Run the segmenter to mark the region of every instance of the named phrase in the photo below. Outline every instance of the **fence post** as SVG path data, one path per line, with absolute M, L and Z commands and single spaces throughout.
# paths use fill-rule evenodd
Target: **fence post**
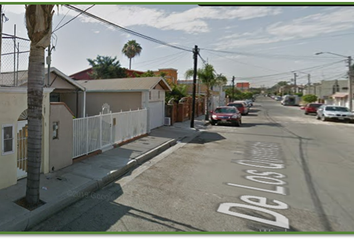
M 89 145 L 88 147 L 89 143 L 89 126 L 88 122 L 89 124 L 89 120 L 87 117 L 85 122 L 86 124 L 86 155 L 88 154 L 89 150 Z
M 113 144 L 113 115 L 111 110 L 110 115 L 110 144 Z
M 100 132 L 100 148 L 102 148 L 102 134 L 103 136 L 102 131 L 102 115 L 101 113 L 99 118 Z

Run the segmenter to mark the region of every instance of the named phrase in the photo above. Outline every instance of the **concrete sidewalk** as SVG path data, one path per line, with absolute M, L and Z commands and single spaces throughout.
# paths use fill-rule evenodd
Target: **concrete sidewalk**
M 27 230 L 64 208 L 100 189 L 111 182 L 120 178 L 144 162 L 152 158 L 179 142 L 188 141 L 199 135 L 201 129 L 206 128 L 207 123 L 204 119 L 204 115 L 195 119 L 195 129 L 190 129 L 190 121 L 186 121 L 181 123 L 175 123 L 174 126 L 165 126 L 152 130 L 148 136 L 141 138 L 118 147 L 75 163 L 65 168 L 49 174 L 41 174 L 40 187 L 40 199 L 46 203 L 35 210 L 30 211 L 16 204 L 15 201 L 25 196 L 26 186 L 26 179 L 19 180 L 16 185 L 0 190 L 0 231 L 10 232 Z

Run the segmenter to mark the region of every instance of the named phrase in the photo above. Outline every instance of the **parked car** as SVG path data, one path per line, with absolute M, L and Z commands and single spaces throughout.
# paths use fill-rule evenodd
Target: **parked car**
M 278 96 L 274 99 L 277 101 L 282 101 L 282 97 L 280 96 Z
M 253 100 L 251 99 L 245 99 L 244 101 L 246 102 L 249 108 L 251 108 L 253 105 Z
M 341 106 L 331 105 L 321 105 L 317 110 L 317 119 L 321 119 L 323 121 L 330 120 L 328 119 L 335 120 L 339 120 L 349 122 L 354 121 L 354 113 L 350 112 L 349 108 Z
M 219 124 L 222 123 L 231 124 L 237 126 L 241 126 L 242 121 L 242 117 L 241 114 L 236 107 L 232 106 L 220 106 L 222 107 L 218 107 L 211 113 L 211 117 L 210 121 L 211 125 Z
M 249 112 L 249 108 L 245 102 L 241 101 L 235 101 L 231 103 L 226 104 L 228 105 L 226 106 L 233 106 L 237 108 L 242 115 L 247 115 Z
M 323 105 L 322 103 L 309 103 L 307 104 L 303 107 L 300 108 L 304 110 L 304 114 L 307 115 L 311 113 L 316 114 L 319 107 Z

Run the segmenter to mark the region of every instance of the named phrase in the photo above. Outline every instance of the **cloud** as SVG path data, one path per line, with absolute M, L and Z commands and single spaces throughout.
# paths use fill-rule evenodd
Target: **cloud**
M 235 33 L 234 35 L 220 38 L 218 43 L 215 45 L 220 46 L 219 49 L 227 49 L 237 47 L 241 47 L 254 45 L 275 43 L 283 41 L 302 39 L 314 37 L 330 33 L 337 32 L 354 28 L 354 7 L 346 7 L 344 8 L 336 8 L 330 12 L 326 8 L 323 13 L 314 14 L 287 22 L 280 22 L 274 23 L 265 28 L 260 28 L 253 32 Z
M 163 10 L 156 8 L 150 8 L 134 5 L 96 5 L 88 11 L 93 14 L 124 27 L 137 26 L 147 26 L 164 30 L 182 31 L 190 34 L 211 32 L 207 20 L 226 20 L 235 19 L 244 20 L 263 17 L 273 15 L 281 14 L 281 9 L 272 7 L 196 7 L 180 12 Z M 83 17 L 78 18 L 83 22 L 89 23 L 98 21 L 91 18 Z M 79 8 L 83 10 L 90 6 L 79 5 Z M 77 12 L 71 12 L 71 15 L 77 15 Z

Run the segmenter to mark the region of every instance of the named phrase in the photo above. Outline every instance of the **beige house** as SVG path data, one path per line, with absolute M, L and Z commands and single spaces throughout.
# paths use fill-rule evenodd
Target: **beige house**
M 81 86 L 74 80 L 69 77 L 57 69 L 51 66 L 50 70 L 49 79 L 48 78 L 48 73 L 46 68 L 46 73 L 44 83 L 45 81 L 45 87 L 52 88 L 54 89 L 50 96 L 50 102 L 64 102 L 69 108 L 72 112 L 76 118 L 85 116 L 85 88 Z M 26 87 L 28 81 L 27 77 L 28 71 L 21 71 L 20 78 L 18 82 L 18 86 L 22 87 Z M 1 74 L 4 75 L 4 73 Z
M 148 125 L 150 130 L 164 125 L 165 109 L 165 91 L 172 91 L 169 85 L 163 77 L 147 77 L 145 78 L 123 78 L 111 79 L 87 80 L 75 81 L 80 85 L 86 89 L 86 115 L 91 116 L 98 115 L 102 110 L 103 104 L 109 104 L 111 112 L 116 112 L 134 110 L 146 108 L 148 109 Z
M 0 189 L 16 184 L 18 179 L 26 177 L 26 168 L 27 154 L 26 150 L 27 138 L 27 88 L 11 87 L 0 87 L 0 116 L 1 136 L 0 147 L 1 151 L 0 160 Z M 50 93 L 54 90 L 51 88 L 44 89 L 43 104 L 43 130 L 42 153 L 42 163 L 41 172 L 45 173 L 49 173 L 49 134 L 50 136 L 48 125 L 49 127 L 50 103 Z

